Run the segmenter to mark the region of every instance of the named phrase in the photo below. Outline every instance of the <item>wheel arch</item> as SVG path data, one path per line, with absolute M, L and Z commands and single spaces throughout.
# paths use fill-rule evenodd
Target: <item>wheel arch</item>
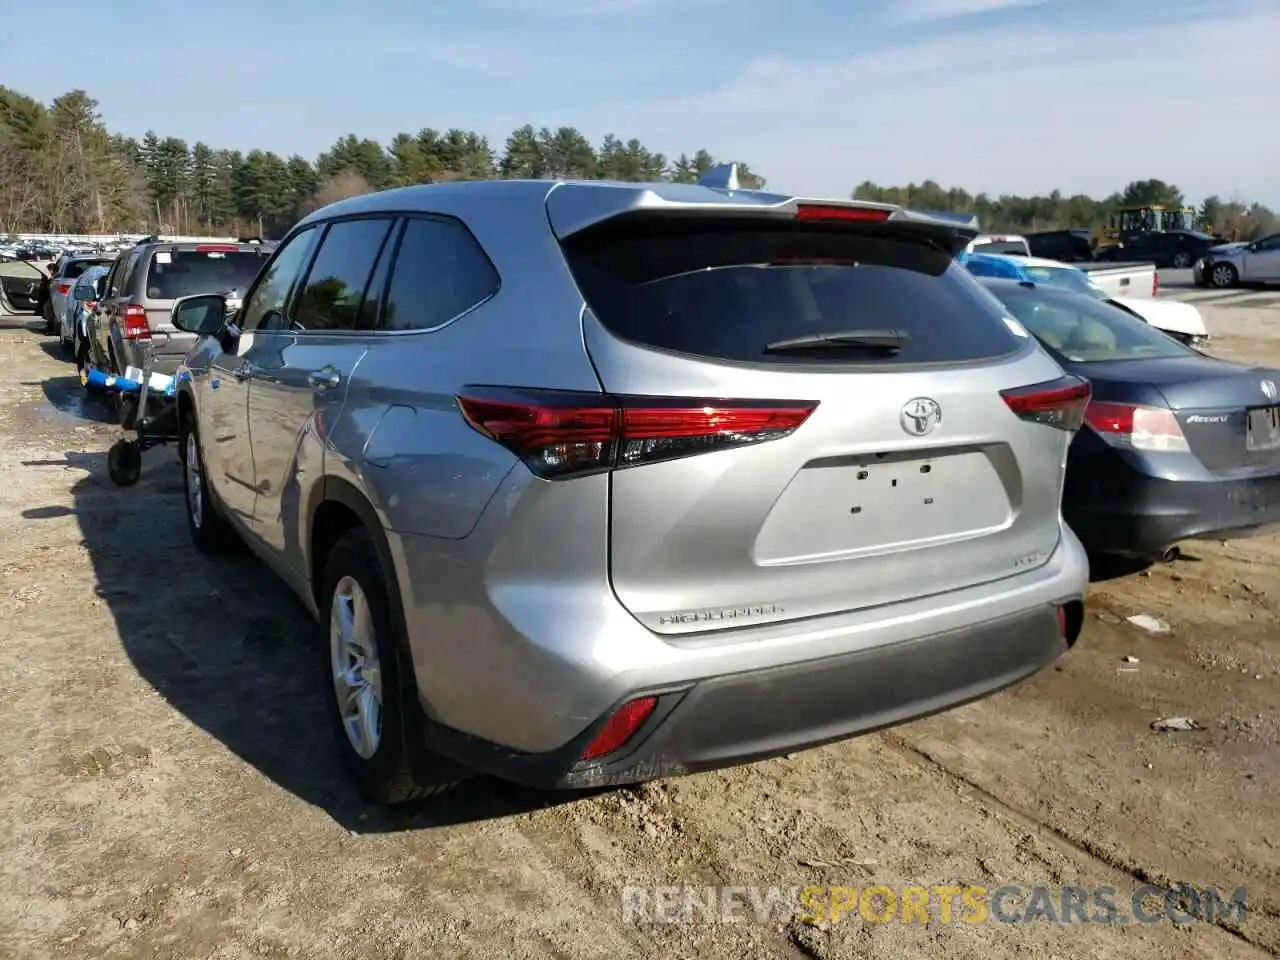
M 400 608 L 401 599 L 395 564 L 383 526 L 369 500 L 352 484 L 340 478 L 328 476 L 313 488 L 312 501 L 307 512 L 309 521 L 306 539 L 307 553 L 305 560 L 313 601 L 319 610 L 324 566 L 330 550 L 342 533 L 353 526 L 361 526 L 368 532 L 379 558 L 392 602 Z

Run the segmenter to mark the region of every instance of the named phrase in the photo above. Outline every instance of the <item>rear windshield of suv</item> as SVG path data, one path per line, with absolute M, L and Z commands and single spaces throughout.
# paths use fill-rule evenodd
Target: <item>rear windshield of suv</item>
M 566 257 L 585 299 L 600 322 L 616 336 L 639 344 L 691 355 L 740 362 L 795 364 L 905 364 L 966 362 L 1005 356 L 1022 350 L 1031 341 L 1015 336 L 1004 322 L 1000 306 L 946 251 L 892 236 L 890 227 L 861 228 L 791 222 L 657 219 L 639 224 L 608 224 L 569 239 L 564 246 Z M 901 345 L 897 351 L 852 348 L 770 352 L 767 346 L 801 336 L 898 333 Z
M 252 251 L 233 252 L 213 251 L 176 251 L 158 250 L 153 255 L 148 270 L 144 292 L 148 299 L 169 300 L 192 295 L 219 293 L 235 290 L 243 295 L 255 279 L 260 268 L 267 260 L 266 252 Z
M 104 259 L 96 259 L 74 260 L 68 262 L 65 266 L 62 273 L 62 279 L 69 280 L 79 278 L 90 266 L 109 265 L 113 262 L 109 257 Z

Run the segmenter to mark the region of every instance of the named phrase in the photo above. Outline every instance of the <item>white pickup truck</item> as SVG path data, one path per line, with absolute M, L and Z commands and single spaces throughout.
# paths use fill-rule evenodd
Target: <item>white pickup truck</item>
M 1089 279 L 1111 297 L 1120 297 L 1142 299 L 1156 297 L 1159 291 L 1159 273 L 1155 264 L 1148 262 L 1132 262 L 1114 263 L 1102 262 L 1098 263 L 1077 263 L 1071 265 L 1085 272 Z M 1058 264 L 1058 261 L 1042 261 L 1048 263 Z

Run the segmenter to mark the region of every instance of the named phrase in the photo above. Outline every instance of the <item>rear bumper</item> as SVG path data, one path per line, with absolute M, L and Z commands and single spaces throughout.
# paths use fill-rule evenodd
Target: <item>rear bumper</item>
M 1146 476 L 1126 467 L 1115 467 L 1109 495 L 1099 498 L 1073 498 L 1064 503 L 1064 516 L 1086 547 L 1094 552 L 1156 557 L 1181 541 L 1197 539 L 1235 539 L 1269 532 L 1280 527 L 1280 473 L 1236 480 L 1200 481 L 1174 481 Z
M 859 735 L 938 712 L 990 695 L 1034 674 L 1066 652 L 1079 634 L 1083 607 L 1079 599 L 1068 604 L 1067 637 L 1062 636 L 1055 608 L 1049 606 L 939 634 L 818 660 L 706 678 L 683 685 L 632 689 L 568 744 L 540 755 L 517 753 L 431 722 L 425 728 L 428 747 L 473 769 L 542 789 L 582 789 L 686 774 L 759 760 Z M 623 748 L 598 761 L 578 762 L 584 751 L 615 710 L 634 698 L 655 695 L 659 705 Z

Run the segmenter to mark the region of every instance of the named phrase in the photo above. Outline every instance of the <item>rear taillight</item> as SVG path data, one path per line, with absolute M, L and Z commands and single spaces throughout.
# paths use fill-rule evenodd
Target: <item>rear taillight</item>
M 71 283 L 63 283 L 59 282 L 57 286 L 57 291 L 59 295 L 67 295 L 71 288 Z
M 123 338 L 127 340 L 139 340 L 150 339 L 151 335 L 147 320 L 145 309 L 141 305 L 131 304 L 125 307 L 123 314 Z
M 608 755 L 615 752 L 627 743 L 653 712 L 657 704 L 657 698 L 653 696 L 645 696 L 628 702 L 611 715 L 581 755 L 581 760 L 589 760 Z
M 891 211 L 882 209 L 862 207 L 849 207 L 834 205 L 821 205 L 801 204 L 796 207 L 795 220 L 802 221 L 884 222 L 889 218 Z
M 84 300 L 83 303 L 84 309 L 87 311 L 91 311 L 96 308 L 97 302 L 96 300 Z
M 1187 452 L 1190 446 L 1173 412 L 1169 409 L 1108 402 L 1091 402 L 1086 410 L 1085 421 L 1103 440 L 1112 445 L 1150 452 Z
M 818 404 L 810 401 L 740 400 L 627 396 L 509 388 L 469 388 L 456 398 L 462 415 L 473 428 L 514 452 L 540 477 L 556 479 L 618 469 L 775 440 L 787 436 L 804 423 Z
M 1056 380 L 1001 391 L 1001 395 L 1008 407 L 1021 419 L 1072 432 L 1077 431 L 1083 423 L 1085 409 L 1092 393 L 1089 382 L 1073 376 L 1065 376 Z

